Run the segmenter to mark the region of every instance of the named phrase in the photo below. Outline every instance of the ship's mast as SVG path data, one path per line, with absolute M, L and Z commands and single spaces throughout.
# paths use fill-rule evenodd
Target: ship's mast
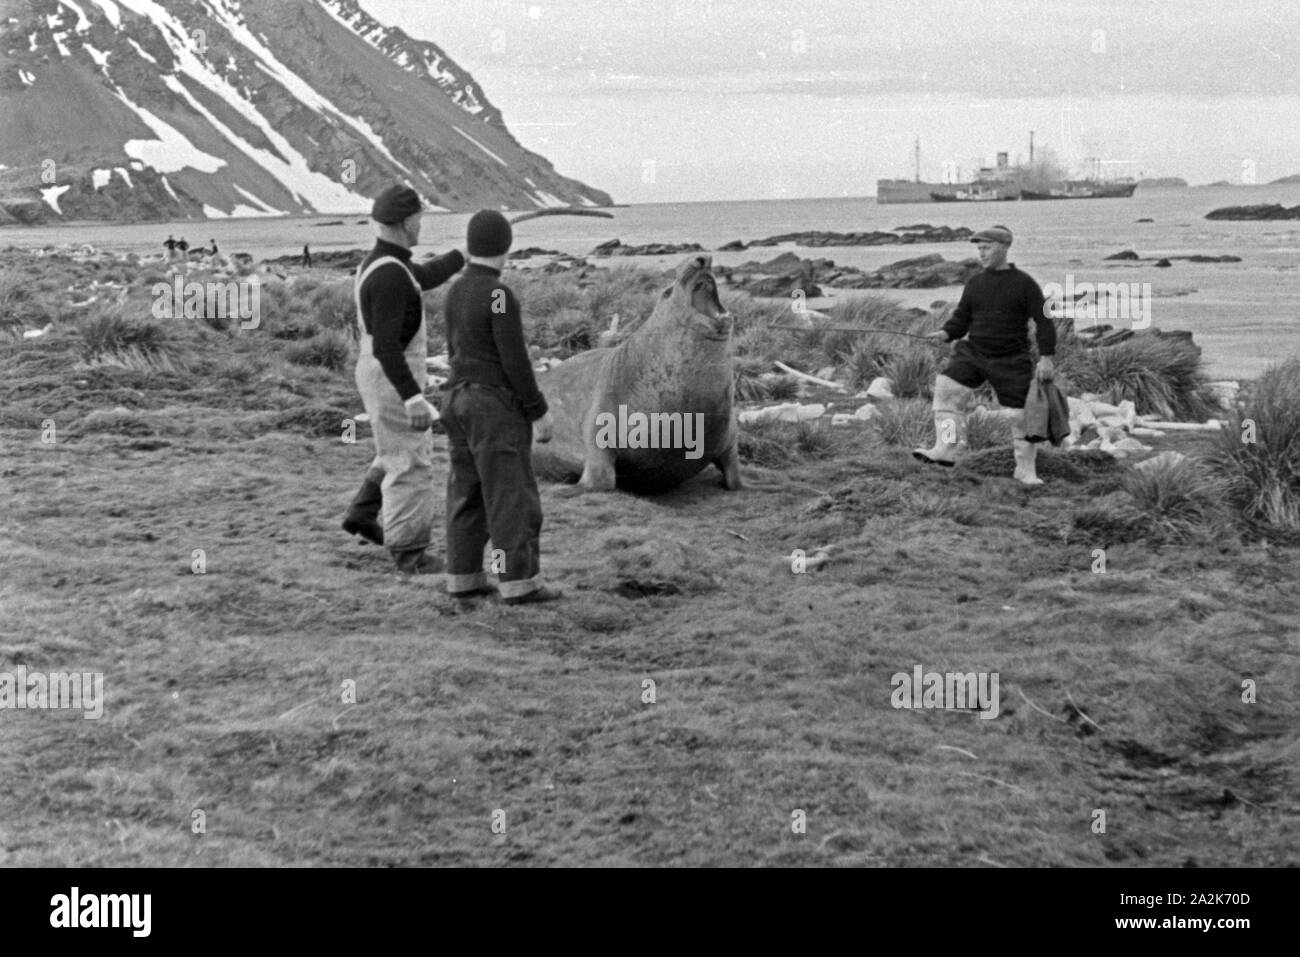
M 1029 164 L 1032 168 L 1034 160 L 1034 132 L 1032 129 L 1029 134 Z
M 915 140 L 915 183 L 921 183 L 920 170 L 920 146 L 919 135 Z

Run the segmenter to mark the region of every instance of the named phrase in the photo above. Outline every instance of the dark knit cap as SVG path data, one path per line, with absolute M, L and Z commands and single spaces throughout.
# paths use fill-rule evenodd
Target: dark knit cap
M 372 209 L 372 218 L 382 224 L 391 225 L 399 223 L 414 214 L 422 211 L 422 203 L 418 194 L 409 186 L 395 185 L 388 188 L 375 199 Z
M 492 257 L 503 255 L 509 251 L 513 240 L 511 225 L 504 215 L 497 211 L 484 209 L 471 216 L 467 230 L 467 240 L 468 250 L 471 256 Z

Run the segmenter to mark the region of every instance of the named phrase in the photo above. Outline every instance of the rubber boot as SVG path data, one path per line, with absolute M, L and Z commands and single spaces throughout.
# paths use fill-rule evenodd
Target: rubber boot
M 508 605 L 521 605 L 539 603 L 545 603 L 557 600 L 563 597 L 563 593 L 557 589 L 542 586 L 532 591 L 519 596 L 504 598 L 503 602 Z
M 366 477 L 344 516 L 342 528 L 350 534 L 356 535 L 376 545 L 383 545 L 383 531 L 379 521 L 382 499 L 381 485 L 383 473 L 373 468 Z
M 1031 443 L 1021 436 L 1013 437 L 1013 447 L 1015 462 L 1015 469 L 1013 477 L 1018 481 L 1027 486 L 1037 486 L 1045 484 L 1036 475 L 1036 443 Z
M 440 558 L 427 554 L 425 549 L 416 549 L 409 551 L 397 552 L 393 553 L 398 570 L 402 573 L 408 575 L 439 574 L 445 570 L 445 562 Z
M 965 440 L 966 417 L 963 413 L 949 409 L 935 409 L 934 414 L 936 437 L 935 445 L 930 449 L 913 449 L 912 454 L 919 461 L 951 468 L 955 463 L 958 448 Z

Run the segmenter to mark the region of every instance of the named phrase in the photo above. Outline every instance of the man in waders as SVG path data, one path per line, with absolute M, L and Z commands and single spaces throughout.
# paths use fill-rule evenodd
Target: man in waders
M 411 188 L 395 185 L 376 198 L 372 212 L 378 242 L 360 265 L 354 285 L 360 343 L 355 379 L 374 434 L 377 455 L 343 522 L 344 529 L 390 549 L 399 570 L 410 575 L 442 572 L 442 559 L 425 553 L 431 544 L 435 510 L 432 425 L 439 415 L 423 396 L 427 380 L 426 330 L 422 293 L 446 281 L 464 266 L 464 256 L 458 249 L 420 264 L 412 262 L 411 248 L 418 244 L 423 204 Z
M 941 342 L 955 342 L 952 356 L 935 380 L 932 399 L 937 441 L 931 449 L 913 449 L 913 456 L 922 462 L 952 467 L 957 449 L 965 437 L 965 408 L 972 389 L 987 381 L 993 386 L 999 403 L 1010 411 L 1016 479 L 1026 485 L 1042 485 L 1036 473 L 1036 446 L 1026 440 L 1024 413 L 1025 400 L 1035 372 L 1027 334 L 1027 322 L 1034 321 L 1039 357 L 1036 372 L 1046 382 L 1054 377 L 1055 324 L 1044 308 L 1044 296 L 1037 282 L 1006 261 L 1013 234 L 1005 226 L 995 226 L 972 235 L 984 270 L 970 278 L 950 319 L 930 337 Z
M 467 229 L 470 264 L 449 290 L 444 308 L 451 375 L 444 388 L 443 421 L 450 447 L 450 470 L 447 485 L 447 589 L 458 599 L 493 593 L 483 569 L 485 547 L 490 539 L 495 553 L 493 563 L 503 601 L 511 605 L 547 602 L 561 597 L 559 592 L 543 585 L 540 578 L 541 503 L 531 461 L 532 441 L 549 442 L 553 427 L 546 401 L 538 387 L 524 339 L 519 301 L 500 278 L 513 237 L 510 224 L 500 212 L 485 209 L 472 216 Z

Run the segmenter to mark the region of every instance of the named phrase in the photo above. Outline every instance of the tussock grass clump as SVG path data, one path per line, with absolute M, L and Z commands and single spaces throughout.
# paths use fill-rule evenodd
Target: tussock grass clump
M 1064 348 L 1058 355 L 1058 369 L 1078 391 L 1096 393 L 1105 401 L 1115 403 L 1126 399 L 1134 402 L 1138 413 L 1158 416 L 1164 419 L 1186 421 L 1203 421 L 1214 413 L 1217 404 L 1201 368 L 1200 352 L 1194 344 L 1177 338 L 1140 334 L 1113 346 L 1088 348 L 1073 342 L 1073 337 L 1063 337 Z
M 882 374 L 891 380 L 894 395 L 900 398 L 920 397 L 928 400 L 933 398 L 933 385 L 938 369 L 938 359 L 934 348 L 916 342 L 891 356 L 883 365 Z
M 35 292 L 17 269 L 0 270 L 0 330 L 10 330 L 19 335 L 24 327 L 42 327 L 56 317 L 56 311 L 50 305 L 46 297 Z
M 904 329 L 909 317 L 900 301 L 886 296 L 872 295 L 842 299 L 836 302 L 828 312 L 834 325 L 848 325 L 858 327 L 875 327 L 895 329 Z
M 836 437 L 830 427 L 819 422 L 786 422 L 764 421 L 741 426 L 738 438 L 738 452 L 743 462 L 769 468 L 780 468 L 802 461 L 827 459 L 837 453 Z
M 1004 417 L 993 414 L 987 414 L 976 410 L 967 415 L 966 426 L 967 451 L 976 452 L 995 447 L 1009 446 L 1011 441 L 1010 425 Z
M 1157 537 L 1175 540 L 1185 540 L 1221 527 L 1225 516 L 1222 504 L 1223 482 L 1202 463 L 1190 457 L 1177 461 L 1165 460 L 1153 461 L 1141 469 L 1134 468 L 1125 471 L 1120 486 L 1132 499 L 1135 507 L 1144 517 L 1149 531 Z
M 82 359 L 88 363 L 120 356 L 129 356 L 139 360 L 155 359 L 160 362 L 171 357 L 168 353 L 173 352 L 176 344 L 171 328 L 159 321 L 130 317 L 119 307 L 114 306 L 95 313 L 85 318 L 79 326 L 83 342 Z
M 1224 480 L 1228 502 L 1248 521 L 1292 532 L 1300 532 L 1300 355 L 1269 367 L 1255 385 L 1251 395 L 1232 416 L 1218 437 L 1209 461 Z
M 1142 540 L 1147 534 L 1146 516 L 1133 506 L 1130 495 L 1117 491 L 1074 510 L 1071 517 L 1070 539 L 1100 547 L 1108 547 Z
M 834 442 L 830 429 L 819 422 L 801 422 L 794 424 L 793 438 L 795 451 L 800 457 L 808 459 L 824 459 L 834 454 Z
M 560 358 L 566 358 L 595 347 L 599 340 L 599 335 L 604 327 L 596 323 L 588 312 L 580 308 L 565 307 L 555 312 L 534 318 L 526 334 L 529 343 L 541 350 L 558 353 Z
M 736 359 L 734 363 L 735 387 L 735 399 L 739 402 L 750 402 L 787 401 L 797 398 L 800 392 L 799 382 L 795 377 L 786 375 L 763 378 L 768 372 L 771 363 L 758 357 L 743 356 Z
M 352 280 L 321 285 L 308 293 L 308 311 L 321 329 L 344 331 L 355 338 L 358 334 Z
M 790 464 L 795 458 L 784 427 L 785 423 L 766 421 L 741 426 L 738 437 L 738 453 L 742 462 L 769 468 L 779 468 Z
M 322 367 L 336 372 L 349 366 L 351 356 L 351 340 L 344 332 L 337 330 L 327 330 L 308 339 L 293 343 L 285 349 L 285 358 L 290 362 L 297 365 Z
M 882 444 L 894 447 L 930 447 L 933 442 L 933 415 L 930 403 L 920 398 L 909 398 L 883 402 L 879 406 L 879 413 L 869 421 L 870 428 Z

